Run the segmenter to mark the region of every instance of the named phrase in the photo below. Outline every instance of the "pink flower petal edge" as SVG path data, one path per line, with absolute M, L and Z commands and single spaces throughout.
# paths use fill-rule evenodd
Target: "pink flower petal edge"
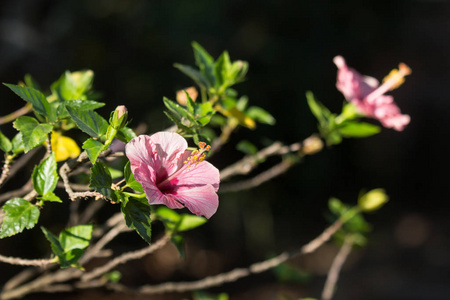
M 379 120 L 384 127 L 388 128 L 392 128 L 398 131 L 402 131 L 410 122 L 410 116 L 402 114 L 400 110 L 393 100 L 392 96 L 383 95 L 388 91 L 398 87 L 403 81 L 405 76 L 410 74 L 411 70 L 404 64 L 400 64 L 398 70 L 394 70 L 386 78 L 383 84 L 379 85 L 379 82 L 374 78 L 362 75 L 354 69 L 347 66 L 345 59 L 341 56 L 336 56 L 333 60 L 338 69 L 336 87 L 344 96 L 346 100 L 354 104 L 360 112 L 368 116 Z
M 204 215 L 208 219 L 216 212 L 219 204 L 217 192 L 220 184 L 220 175 L 218 169 L 204 159 L 203 148 L 196 152 L 187 151 L 188 144 L 184 138 L 177 133 L 167 132 L 158 132 L 150 136 L 142 135 L 134 138 L 126 145 L 125 152 L 130 161 L 131 169 L 135 178 L 143 187 L 150 204 L 163 204 L 173 209 L 177 209 L 185 207 L 198 216 Z

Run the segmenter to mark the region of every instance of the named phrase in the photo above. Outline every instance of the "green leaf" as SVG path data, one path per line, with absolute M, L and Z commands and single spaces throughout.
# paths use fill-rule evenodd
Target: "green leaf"
M 12 149 L 12 145 L 10 140 L 0 131 L 0 150 L 1 150 L 6 153 L 11 151 Z
M 49 124 L 41 124 L 35 119 L 31 117 L 25 116 L 21 116 L 13 122 L 13 127 L 20 131 L 22 135 L 22 139 L 24 146 L 25 153 L 29 151 L 37 146 L 41 144 L 46 140 L 47 136 L 52 130 L 53 126 Z
M 57 166 L 54 152 L 51 155 L 39 164 L 40 165 L 35 166 L 32 176 L 33 186 L 36 191 L 39 195 L 43 196 L 49 193 L 49 192 L 53 192 L 56 187 L 59 177 L 57 173 Z
M 376 134 L 380 132 L 380 127 L 369 123 L 353 121 L 345 121 L 339 128 L 339 132 L 345 137 L 362 138 L 371 136 Z
M 233 81 L 233 78 L 229 78 L 229 74 L 228 71 L 230 67 L 230 60 L 229 55 L 227 51 L 224 51 L 219 57 L 215 63 L 214 66 L 214 73 L 216 80 L 216 86 L 215 84 L 216 89 L 220 89 L 221 87 L 224 89 L 228 86 L 227 82 L 228 83 Z
M 116 271 L 109 272 L 104 274 L 102 277 L 103 278 L 109 281 L 114 283 L 118 283 L 122 277 L 122 276 L 121 272 L 120 272 L 116 270 Z
M 85 93 L 89 91 L 92 85 L 94 73 L 90 70 L 81 71 L 73 72 L 66 71 L 56 82 L 52 84 L 51 88 L 53 92 L 57 95 L 59 99 L 64 100 L 72 100 L 81 99 L 85 98 Z
M 304 283 L 308 282 L 312 278 L 311 274 L 308 273 L 292 266 L 286 263 L 282 263 L 274 268 L 273 271 L 274 272 L 276 276 L 278 281 L 287 283 L 291 282 L 292 283 Z
M 26 74 L 24 77 L 24 81 L 26 85 L 27 86 L 36 89 L 36 90 L 40 90 L 40 87 L 36 80 L 29 74 Z
M 125 127 L 124 127 L 117 133 L 116 138 L 125 143 L 127 143 L 132 139 L 138 136 L 136 134 L 131 128 Z
M 2 209 L 5 214 L 1 228 L 0 237 L 1 238 L 9 237 L 21 232 L 26 228 L 29 229 L 33 228 L 38 221 L 40 213 L 39 209 L 35 206 L 29 202 L 24 199 L 20 198 L 15 198 L 6 202 Z
M 236 145 L 236 149 L 246 154 L 252 155 L 257 153 L 258 151 L 257 147 L 250 142 L 246 140 L 242 140 Z
M 180 124 L 184 127 L 189 128 L 194 126 L 197 124 L 195 119 L 193 115 L 190 113 L 184 108 L 178 104 L 164 97 L 163 101 L 165 105 L 169 110 L 170 113 L 175 120 L 177 125 Z
M 113 190 L 111 189 L 112 181 L 111 175 L 106 165 L 100 161 L 97 161 L 91 169 L 90 183 L 89 187 L 100 193 L 109 199 L 114 200 L 112 201 L 117 201 L 117 198 Z
M 171 238 L 172 243 L 174 244 L 177 249 L 179 253 L 181 258 L 184 259 L 185 257 L 185 240 L 183 236 L 179 235 L 172 235 Z
M 174 64 L 175 69 L 176 68 L 189 77 L 200 87 L 206 89 L 208 89 L 210 86 L 206 77 L 197 70 L 189 66 L 181 64 Z
M 179 232 L 191 230 L 202 225 L 207 222 L 206 218 L 188 214 L 179 214 L 173 210 L 169 208 L 165 207 L 159 207 L 155 213 L 158 219 L 162 220 L 168 229 L 173 232 Z
M 100 142 L 91 138 L 89 138 L 83 143 L 82 148 L 87 151 L 86 152 L 92 164 L 96 164 L 95 163 L 100 153 L 103 151 L 104 145 Z
M 44 95 L 39 91 L 33 88 L 9 84 L 4 84 L 20 97 L 24 100 L 32 104 L 35 111 L 43 116 L 47 117 L 50 123 L 56 121 L 56 112 L 52 108 Z
M 50 242 L 53 253 L 57 256 L 59 257 L 57 258 L 63 257 L 64 251 L 64 250 L 61 245 L 57 236 L 56 236 L 48 230 L 45 227 L 41 226 L 41 229 L 45 236 L 48 241 Z
M 78 99 L 76 100 L 75 100 L 58 101 L 59 105 L 57 109 L 58 119 L 64 119 L 70 116 L 66 108 L 66 107 L 70 107 L 81 111 L 85 111 L 94 110 L 98 108 L 102 107 L 106 104 L 100 102 L 89 100 L 84 100 Z
M 179 224 L 177 224 L 176 228 L 177 232 L 179 232 L 191 230 L 200 226 L 206 223 L 207 219 L 203 217 L 187 214 L 182 214 L 181 217 Z
M 212 294 L 202 291 L 195 291 L 193 297 L 194 295 L 193 300 L 229 300 L 229 296 L 225 293 L 216 294 Z
M 345 213 L 348 209 L 347 206 L 342 203 L 339 199 L 333 197 L 331 198 L 330 198 L 328 202 L 328 206 L 331 212 L 335 215 L 339 217 Z
M 84 249 L 88 247 L 90 240 L 92 236 L 92 225 L 79 225 L 66 229 L 61 232 L 58 238 L 45 228 L 41 227 L 42 230 L 47 239 L 50 241 L 52 250 L 58 258 L 62 268 L 66 268 L 72 266 L 83 269 L 78 263 L 79 258 L 84 254 Z
M 24 150 L 24 146 L 22 137 L 22 133 L 18 132 L 14 137 L 11 142 L 12 142 L 12 152 L 17 155 L 18 154 L 22 153 Z
M 212 116 L 215 114 L 215 110 L 213 108 L 212 104 L 209 102 L 205 102 L 203 103 L 195 104 L 194 109 L 194 114 L 195 118 L 200 125 L 203 126 L 207 125 L 210 121 Z
M 201 72 L 206 78 L 209 83 L 210 86 L 215 86 L 214 65 L 214 60 L 213 58 L 201 45 L 194 41 L 192 45 L 197 66 L 198 66 Z
M 271 125 L 275 125 L 275 120 L 273 116 L 262 108 L 256 106 L 252 106 L 247 110 L 246 115 L 250 118 L 260 123 Z
M 108 168 L 110 172 L 112 179 L 116 179 L 121 177 L 123 176 L 123 172 L 119 170 L 112 168 Z
M 166 226 L 169 230 L 173 230 L 178 223 L 180 222 L 181 218 L 181 216 L 170 208 L 163 206 L 161 206 L 156 209 L 155 213 L 156 217 L 162 221 Z
M 79 99 L 75 100 L 69 100 L 64 102 L 65 107 L 69 107 L 80 111 L 87 111 L 94 110 L 98 108 L 102 107 L 106 104 L 105 103 L 89 100 L 84 100 Z
M 127 202 L 121 202 L 121 209 L 128 227 L 134 229 L 147 243 L 151 244 L 151 221 L 150 216 L 151 210 L 149 204 L 143 201 L 139 201 L 137 198 L 130 197 Z
M 64 230 L 60 233 L 59 240 L 62 247 L 65 251 L 69 251 L 75 249 L 84 249 L 88 247 L 92 236 L 93 225 L 79 225 Z
M 124 169 L 124 177 L 128 186 L 134 190 L 141 193 L 145 193 L 141 184 L 135 180 L 133 173 L 131 171 L 130 162 L 127 162 Z
M 52 192 L 49 192 L 44 195 L 40 197 L 37 198 L 44 201 L 54 202 L 57 202 L 62 203 L 62 200 L 56 195 Z
M 320 124 L 323 124 L 327 122 L 329 117 L 331 113 L 323 104 L 316 100 L 312 92 L 308 91 L 306 94 L 307 102 L 311 111 L 315 117 L 316 117 Z
M 67 111 L 80 129 L 84 132 L 91 136 L 91 137 L 98 138 L 102 136 L 106 133 L 108 126 L 107 121 L 98 114 L 91 110 L 87 111 L 81 110 L 77 108 L 66 106 Z

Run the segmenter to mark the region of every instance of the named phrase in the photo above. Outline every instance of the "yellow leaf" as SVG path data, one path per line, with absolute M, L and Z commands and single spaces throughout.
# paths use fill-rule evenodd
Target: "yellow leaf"
M 74 140 L 68 137 L 64 136 L 57 132 L 52 132 L 51 140 L 51 144 L 53 152 L 55 153 L 55 157 L 57 162 L 65 160 L 69 158 L 74 158 L 80 155 L 81 150 L 80 149 Z
M 232 108 L 228 110 L 225 109 L 219 105 L 215 105 L 215 109 L 221 113 L 225 116 L 230 117 L 232 117 L 238 120 L 239 124 L 240 124 L 247 127 L 251 129 L 255 129 L 256 125 L 255 121 L 247 116 L 242 112 L 240 111 L 235 107 Z

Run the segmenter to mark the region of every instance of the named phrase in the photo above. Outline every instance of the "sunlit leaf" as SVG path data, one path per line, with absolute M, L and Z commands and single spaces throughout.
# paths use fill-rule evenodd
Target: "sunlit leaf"
M 21 232 L 25 229 L 29 229 L 33 228 L 38 221 L 40 213 L 39 209 L 34 205 L 24 199 L 20 198 L 14 198 L 6 202 L 2 208 L 5 214 L 1 228 L 0 234 L 0 238 L 9 237 Z
M 43 143 L 47 139 L 47 134 L 51 132 L 53 128 L 53 126 L 49 124 L 41 124 L 35 119 L 31 117 L 25 116 L 20 116 L 13 124 L 14 128 L 15 128 L 21 132 L 25 152 L 27 152 L 39 145 Z
M 52 154 L 39 164 L 40 165 L 35 166 L 32 176 L 33 186 L 37 193 L 42 196 L 50 192 L 53 192 L 56 187 L 57 182 L 59 178 L 57 171 L 57 167 L 54 152 Z

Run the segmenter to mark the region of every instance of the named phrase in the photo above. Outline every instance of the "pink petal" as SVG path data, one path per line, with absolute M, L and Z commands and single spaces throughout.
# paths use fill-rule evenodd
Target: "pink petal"
M 134 173 L 134 169 L 141 164 L 150 165 L 152 164 L 152 159 L 150 141 L 150 137 L 146 135 L 142 135 L 132 139 L 126 146 L 125 149 L 126 155 L 130 161 L 131 167 L 132 172 Z
M 178 201 L 182 203 L 193 213 L 199 216 L 203 215 L 204 216 L 209 219 L 217 210 L 219 204 L 218 200 L 218 196 L 215 191 L 215 188 L 211 185 L 204 185 L 206 186 L 197 187 L 189 189 L 182 190 L 178 190 L 174 196 Z
M 177 184 L 177 189 L 185 189 L 199 186 L 208 185 L 212 185 L 217 193 L 219 187 L 220 179 L 220 175 L 219 170 L 207 161 L 203 161 L 196 165 L 194 164 L 186 170 L 177 176 L 176 179 L 178 180 Z M 185 157 L 183 156 L 179 161 L 184 161 Z
M 188 145 L 185 139 L 180 135 L 176 133 L 170 132 L 158 132 L 149 137 L 152 145 L 152 150 L 156 152 L 155 159 L 159 160 L 161 168 L 164 168 L 167 172 L 167 174 L 172 174 L 177 168 L 177 163 L 180 156 L 183 155 Z

